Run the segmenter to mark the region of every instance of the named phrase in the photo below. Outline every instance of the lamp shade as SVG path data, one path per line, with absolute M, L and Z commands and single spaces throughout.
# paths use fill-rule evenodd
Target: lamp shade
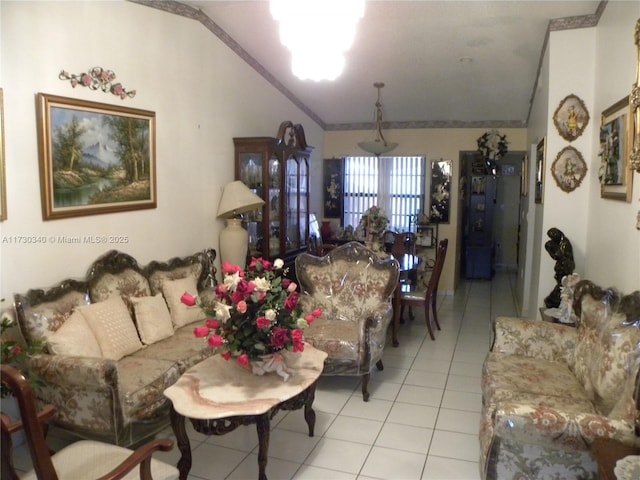
M 394 149 L 399 143 L 385 142 L 380 139 L 376 139 L 372 141 L 367 141 L 359 142 L 358 146 L 364 150 L 377 156 L 390 151 Z
M 242 181 L 234 181 L 225 185 L 219 205 L 217 213 L 217 217 L 226 219 L 235 217 L 244 213 L 258 209 L 264 205 L 264 200 L 251 191 Z

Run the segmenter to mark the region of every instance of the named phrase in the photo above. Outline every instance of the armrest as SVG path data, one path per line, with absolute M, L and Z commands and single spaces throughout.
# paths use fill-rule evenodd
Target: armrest
M 497 408 L 493 415 L 494 433 L 501 438 L 524 444 L 533 444 L 550 447 L 555 446 L 563 449 L 588 450 L 595 439 L 614 439 L 625 445 L 634 446 L 640 441 L 635 435 L 633 425 L 630 421 L 614 419 L 591 413 L 572 413 L 551 408 L 537 408 L 532 405 L 510 404 L 508 409 Z
M 114 480 L 122 478 L 128 473 L 134 470 L 140 464 L 140 478 L 151 478 L 151 460 L 152 454 L 156 451 L 170 451 L 173 447 L 173 441 L 166 439 L 160 439 L 149 442 L 138 448 L 117 467 L 107 474 L 97 480 Z
M 38 354 L 32 356 L 29 360 L 29 373 L 35 375 L 38 380 L 50 386 L 55 385 L 64 385 L 78 387 L 90 387 L 96 390 L 102 387 L 117 388 L 117 361 L 110 359 L 91 357 L 82 357 L 59 355 Z
M 24 426 L 21 420 L 13 422 L 8 416 L 4 414 L 0 414 L 0 420 L 8 433 L 12 434 L 19 431 L 23 430 Z M 55 415 L 56 409 L 51 405 L 47 405 L 37 414 L 37 420 L 39 423 L 43 423 Z
M 531 357 L 552 361 L 562 361 L 573 366 L 573 355 L 577 338 L 577 329 L 563 324 L 558 324 L 536 320 L 508 317 L 497 317 L 493 323 L 494 335 L 494 341 L 491 351 L 501 353 Z

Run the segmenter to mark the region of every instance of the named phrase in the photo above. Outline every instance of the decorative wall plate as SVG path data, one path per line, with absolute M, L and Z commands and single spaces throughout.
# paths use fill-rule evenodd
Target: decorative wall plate
M 551 173 L 559 188 L 568 193 L 576 189 L 580 184 L 584 178 L 588 169 L 582 155 L 578 150 L 571 146 L 567 146 L 560 151 L 553 163 L 551 169 Z
M 553 117 L 554 123 L 559 134 L 566 140 L 570 142 L 578 138 L 584 131 L 590 119 L 587 109 L 583 101 L 574 94 L 570 94 L 561 101 L 555 112 Z

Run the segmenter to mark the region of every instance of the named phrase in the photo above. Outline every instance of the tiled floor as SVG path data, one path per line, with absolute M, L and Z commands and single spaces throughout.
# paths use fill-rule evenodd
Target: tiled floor
M 308 437 L 306 424 L 301 411 L 278 413 L 272 421 L 267 472 L 269 480 L 366 480 L 370 479 L 423 480 L 479 479 L 478 431 L 481 405 L 480 382 L 481 365 L 490 344 L 490 320 L 498 315 L 516 315 L 513 297 L 515 274 L 498 273 L 492 281 L 463 281 L 454 295 L 439 299 L 439 317 L 442 328 L 434 341 L 429 340 L 422 312 L 417 312 L 416 319 L 401 326 L 399 334 L 400 346 L 385 348 L 383 372 L 374 371 L 370 385 L 371 400 L 363 403 L 358 379 L 349 377 L 321 377 L 314 404 L 317 417 L 314 438 Z M 191 430 L 190 436 L 193 453 L 193 466 L 189 475 L 189 480 L 252 480 L 257 478 L 257 435 L 254 426 L 240 428 L 228 435 L 206 437 Z M 180 455 L 175 447 L 171 452 L 156 456 L 175 465 Z M 25 465 L 26 451 L 20 446 L 16 453 L 16 465 Z M 162 436 L 173 437 L 170 429 Z

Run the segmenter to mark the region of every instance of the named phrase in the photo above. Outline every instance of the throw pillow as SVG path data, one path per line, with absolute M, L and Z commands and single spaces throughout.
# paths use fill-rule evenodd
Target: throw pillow
M 180 327 L 196 321 L 205 319 L 206 317 L 202 309 L 197 304 L 190 307 L 182 303 L 180 299 L 184 293 L 189 293 L 194 296 L 198 294 L 196 278 L 191 275 L 182 279 L 166 281 L 162 285 L 164 296 L 170 311 L 174 327 Z
M 95 336 L 81 312 L 76 309 L 57 331 L 49 333 L 46 337 L 48 350 L 53 354 L 62 355 L 90 357 L 102 357 L 102 352 Z
M 130 300 L 133 304 L 135 315 L 135 319 L 138 329 L 139 334 L 143 344 L 148 345 L 169 337 L 173 335 L 174 330 L 170 314 L 162 294 L 158 293 L 156 296 L 136 297 L 131 297 Z
M 142 348 L 136 329 L 125 304 L 121 297 L 117 295 L 104 301 L 85 306 L 78 307 L 80 311 L 86 320 L 94 334 L 102 351 L 103 357 L 117 360 Z

